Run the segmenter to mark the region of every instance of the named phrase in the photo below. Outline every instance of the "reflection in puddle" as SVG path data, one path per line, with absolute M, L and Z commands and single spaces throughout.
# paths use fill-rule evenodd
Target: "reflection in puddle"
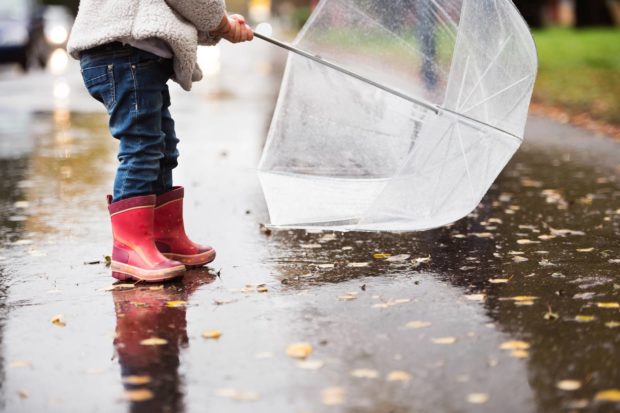
M 181 282 L 175 284 L 147 286 L 112 291 L 116 316 L 116 332 L 114 344 L 121 368 L 122 381 L 126 391 L 125 396 L 131 404 L 130 411 L 135 412 L 184 412 L 184 380 L 180 371 L 180 352 L 189 345 L 186 326 L 186 314 L 188 301 L 193 292 L 201 286 L 213 282 L 214 278 L 207 270 L 195 270 L 187 273 Z

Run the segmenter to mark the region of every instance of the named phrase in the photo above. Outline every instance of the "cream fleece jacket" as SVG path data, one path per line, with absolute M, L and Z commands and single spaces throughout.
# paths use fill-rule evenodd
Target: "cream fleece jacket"
M 151 38 L 158 38 L 167 42 L 174 54 L 174 79 L 186 90 L 191 90 L 192 82 L 202 80 L 202 73 L 196 61 L 197 45 L 212 45 L 218 42 L 207 33 L 217 27 L 225 15 L 225 0 L 81 0 L 78 13 L 68 43 L 68 51 L 74 58 L 79 59 L 80 52 L 97 46 L 116 41 L 141 40 Z

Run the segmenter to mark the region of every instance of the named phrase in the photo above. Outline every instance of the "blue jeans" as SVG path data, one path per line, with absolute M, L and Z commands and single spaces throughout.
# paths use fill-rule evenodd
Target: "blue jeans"
M 114 201 L 142 195 L 159 194 L 169 191 L 172 187 L 172 170 L 176 167 L 179 154 L 177 148 L 178 140 L 175 133 L 174 121 L 169 111 L 170 97 L 167 82 L 173 74 L 173 66 L 172 59 L 165 59 L 144 51 L 119 43 L 111 43 L 81 53 L 80 64 L 84 83 L 92 97 L 103 103 L 110 117 L 109 126 L 111 134 L 120 141 L 118 157 L 120 164 L 117 170 L 114 185 Z

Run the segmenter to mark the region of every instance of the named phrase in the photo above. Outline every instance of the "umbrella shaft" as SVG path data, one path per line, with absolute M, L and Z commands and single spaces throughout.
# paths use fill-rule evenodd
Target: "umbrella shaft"
M 306 52 L 291 45 L 256 32 L 255 31 L 254 36 L 272 44 L 309 59 L 320 64 L 324 65 L 349 76 L 385 91 L 391 94 L 421 106 L 434 112 L 435 113 L 439 113 L 439 109 L 437 106 L 425 101 L 411 97 L 398 91 L 369 79 L 338 65 L 328 61 L 318 56 Z

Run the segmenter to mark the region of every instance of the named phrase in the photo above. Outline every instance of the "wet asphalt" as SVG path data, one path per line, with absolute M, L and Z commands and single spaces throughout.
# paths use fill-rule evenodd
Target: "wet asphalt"
M 219 258 L 208 268 L 188 271 L 182 281 L 164 285 L 115 285 L 104 258 L 110 253 L 111 237 L 104 196 L 109 191 L 115 167 L 116 142 L 108 135 L 105 113 L 83 91 L 75 63 L 55 74 L 38 72 L 24 76 L 7 67 L 0 71 L 0 330 L 0 412 L 354 412 L 383 413 L 452 412 L 620 412 L 620 143 L 535 117 L 529 121 L 526 142 L 474 213 L 453 225 L 428 232 L 403 234 L 260 230 L 269 219 L 255 171 L 275 103 L 284 55 L 264 44 L 221 47 L 221 56 L 209 55 L 210 76 L 190 94 L 173 87 L 173 109 L 183 153 L 175 181 L 186 186 L 186 221 L 192 238 L 215 246 Z M 293 343 L 307 343 L 312 351 L 303 362 L 286 354 Z M 204 338 L 204 331 L 220 331 L 219 339 Z

